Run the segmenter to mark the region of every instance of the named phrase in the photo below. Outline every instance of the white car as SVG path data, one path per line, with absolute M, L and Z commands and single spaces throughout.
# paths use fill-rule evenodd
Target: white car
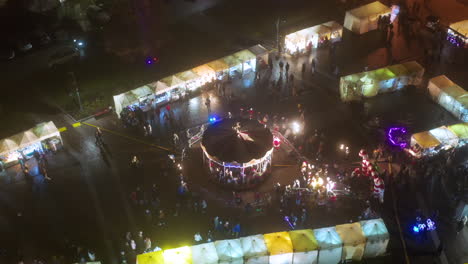
M 57 52 L 50 57 L 48 64 L 49 68 L 54 66 L 63 64 L 71 60 L 80 56 L 79 52 L 76 48 L 72 47 L 67 48 Z

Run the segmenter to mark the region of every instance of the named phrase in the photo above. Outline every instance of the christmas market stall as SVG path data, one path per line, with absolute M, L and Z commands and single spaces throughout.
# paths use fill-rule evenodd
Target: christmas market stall
M 123 115 L 123 116 L 127 116 L 138 108 L 144 111 L 148 111 L 151 107 L 152 102 L 153 104 L 154 95 L 153 90 L 149 85 L 145 85 L 136 89 L 114 96 L 115 111 L 119 118 Z
M 285 41 L 284 46 L 287 52 L 290 54 L 302 53 L 306 51 L 310 51 L 312 48 L 316 48 L 320 46 L 329 44 L 331 42 L 335 42 L 341 40 L 343 27 L 335 21 L 331 21 L 326 23 L 303 29 L 299 31 L 289 34 L 285 36 Z
M 192 246 L 191 248 L 192 254 L 192 263 L 203 264 L 218 264 L 219 259 L 217 251 L 214 242 L 209 242 L 211 243 L 206 243 Z
M 314 234 L 320 248 L 319 253 L 318 260 L 318 264 L 338 263 L 341 261 L 343 248 L 343 243 L 335 228 L 336 227 L 327 227 L 325 228 L 315 229 Z
M 438 148 L 441 144 L 441 142 L 436 139 L 429 131 L 423 131 L 425 132 L 420 132 L 412 135 L 411 138 L 411 145 L 410 154 L 417 157 L 434 154 L 438 152 Z
M 273 137 L 270 130 L 256 120 L 238 119 L 225 119 L 210 124 L 203 134 L 201 145 L 203 152 L 203 158 L 212 178 L 216 178 L 219 183 L 232 187 L 243 188 L 251 186 L 262 181 L 266 174 L 270 173 L 273 150 Z
M 169 101 L 176 101 L 184 97 L 186 93 L 185 84 L 185 82 L 174 75 L 163 78 L 159 81 L 167 86 L 167 96 L 169 97 Z
M 161 250 L 159 251 L 151 252 L 138 255 L 137 256 L 137 264 L 164 264 L 164 260 L 163 251 Z
M 457 47 L 468 48 L 468 20 L 463 20 L 458 22 L 450 24 L 450 25 L 447 31 L 447 38 L 450 42 L 451 43 Z
M 243 259 L 244 253 L 239 239 L 230 239 L 226 240 L 214 241 L 217 253 L 220 263 L 224 263 L 243 264 Z
M 269 259 L 270 264 L 293 264 L 293 253 L 294 251 L 292 242 L 288 232 L 277 232 L 275 233 L 264 234 L 265 243 L 266 243 L 270 258 Z
M 241 73 L 242 75 L 247 72 L 251 71 L 255 71 L 257 66 L 257 59 L 256 55 L 251 52 L 247 49 L 240 51 L 233 54 L 234 57 L 238 59 L 241 63 Z
M 342 101 L 352 101 L 375 96 L 380 93 L 390 92 L 400 90 L 408 85 L 418 85 L 421 83 L 424 72 L 424 68 L 416 62 L 412 61 L 406 63 L 389 66 L 370 71 L 343 76 L 340 79 L 340 93 Z
M 185 90 L 188 91 L 193 91 L 200 87 L 204 84 L 202 78 L 192 70 L 189 70 L 182 72 L 175 75 L 175 77 L 176 77 L 181 80 L 184 81 Z
M 213 81 L 216 79 L 216 71 L 211 68 L 207 65 L 202 65 L 192 69 L 193 72 L 200 76 L 200 77 L 202 84 L 202 85 Z
M 264 65 L 268 64 L 269 59 L 268 61 L 269 54 L 268 50 L 261 45 L 259 44 L 256 45 L 249 48 L 247 49 L 251 52 L 257 57 L 257 60 L 256 65 Z
M 192 254 L 191 247 L 187 246 L 183 246 L 185 247 L 182 247 L 171 249 L 164 250 L 163 254 L 164 258 L 164 264 L 192 264 Z
M 370 3 L 348 11 L 346 11 L 344 23 L 344 27 L 353 32 L 358 34 L 362 34 L 376 29 L 378 28 L 378 24 L 379 16 L 390 16 L 392 9 L 378 1 L 374 2 Z
M 313 230 L 309 229 L 305 229 L 303 230 L 294 230 L 289 232 L 293 246 L 294 250 L 293 257 L 293 263 L 317 263 L 318 252 L 319 246 L 314 234 Z
M 366 246 L 364 252 L 364 258 L 370 258 L 380 256 L 385 254 L 386 252 L 389 240 L 389 234 L 387 229 L 383 220 L 379 218 L 379 219 L 366 220 L 360 222 L 363 233 L 367 241 Z
M 458 123 L 460 124 L 456 124 L 448 126 L 447 128 L 455 134 L 458 138 L 458 147 L 460 147 L 466 145 L 468 142 L 468 123 Z
M 342 259 L 349 261 L 350 260 L 357 261 L 361 261 L 363 256 L 366 243 L 366 239 L 359 223 L 349 223 L 351 224 L 336 225 L 336 231 L 339 235 L 343 243 L 343 254 Z
M 35 127 L 2 140 L 0 140 L 0 158 L 4 163 L 6 167 L 14 165 L 21 159 L 26 160 L 34 156 L 34 152 L 42 153 L 48 150 L 55 151 L 62 146 L 62 139 L 58 130 L 53 122 L 49 121 L 36 125 Z
M 215 60 L 208 63 L 206 65 L 211 68 L 216 72 L 216 79 L 221 80 L 222 80 L 228 76 L 229 65 L 226 64 L 223 60 L 219 59 L 220 60 Z
M 448 111 L 464 122 L 468 122 L 468 92 L 453 82 L 448 78 L 444 75 L 440 75 L 429 80 L 428 89 L 431 96 L 433 100 L 437 102 Z
M 244 254 L 245 264 L 269 264 L 269 259 L 268 252 L 263 235 L 251 235 L 253 236 L 244 237 L 240 238 L 241 243 Z

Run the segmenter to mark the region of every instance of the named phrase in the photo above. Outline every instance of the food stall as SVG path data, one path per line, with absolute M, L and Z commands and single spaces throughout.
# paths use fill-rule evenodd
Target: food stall
M 192 254 L 191 247 L 187 246 L 182 247 L 178 248 L 164 250 L 163 254 L 164 258 L 164 264 L 192 264 Z
M 239 60 L 242 64 L 241 63 L 242 70 L 241 68 L 242 75 L 246 72 L 251 71 L 255 71 L 256 69 L 256 62 L 257 58 L 256 55 L 251 52 L 247 49 L 237 52 L 232 55 L 233 56 Z
M 244 237 L 240 238 L 241 243 L 244 254 L 245 264 L 269 264 L 269 259 L 268 252 L 263 235 L 251 235 L 253 236 Z
M 201 77 L 193 71 L 192 70 L 188 70 L 183 72 L 182 72 L 175 75 L 177 78 L 183 81 L 184 81 L 185 89 L 188 90 L 193 91 L 197 89 L 202 86 L 203 83 Z
M 234 56 L 230 55 L 232 56 L 227 56 L 220 59 L 222 61 L 229 67 L 227 71 L 229 77 L 241 76 L 242 72 L 242 62 Z
M 447 30 L 447 40 L 454 45 L 458 47 L 467 48 L 468 48 L 468 20 L 463 20 L 458 22 L 450 24 L 449 28 Z
M 243 262 L 243 257 L 244 255 L 240 240 L 238 239 L 230 239 L 226 240 L 214 241 L 217 253 L 220 263 L 225 263 L 242 264 Z
M 148 85 L 149 86 L 151 87 L 155 95 L 155 103 L 156 105 L 160 104 L 164 104 L 169 102 L 170 100 L 170 92 L 171 88 L 167 86 L 168 85 L 160 81 L 156 81 L 158 82 L 154 82 Z
M 437 139 L 444 147 L 444 148 L 449 148 L 456 147 L 458 144 L 458 137 L 450 130 L 446 127 L 443 126 L 429 130 L 429 133 Z
M 378 1 L 373 2 L 348 11 L 346 11 L 344 23 L 344 27 L 353 32 L 358 34 L 362 34 L 376 29 L 378 28 L 378 20 L 379 16 L 385 16 L 390 15 L 392 10 L 390 8 Z
M 138 103 L 138 98 L 130 91 L 125 93 L 124 93 L 114 96 L 113 96 L 115 108 L 115 112 L 120 119 L 123 109 L 134 104 Z
M 174 75 L 163 78 L 159 81 L 167 86 L 167 88 L 165 88 L 168 94 L 169 100 L 170 101 L 176 101 L 180 99 L 185 96 L 185 82 Z
M 375 219 L 363 221 L 360 222 L 363 233 L 367 241 L 366 246 L 364 252 L 364 258 L 370 258 L 384 255 L 386 252 L 389 240 L 389 234 L 387 229 L 383 220 L 379 218 L 380 219 Z
M 216 73 L 216 77 L 218 80 L 222 80 L 226 77 L 228 73 L 229 67 L 224 61 L 220 59 L 221 60 L 215 60 L 208 63 L 206 65 L 213 69 Z
M 363 233 L 360 223 L 355 223 L 345 224 L 336 226 L 336 231 L 340 237 L 343 243 L 343 254 L 342 259 L 347 261 L 350 260 L 357 261 L 361 261 L 364 253 L 366 243 L 366 239 Z
M 15 165 L 20 157 L 27 159 L 31 158 L 35 150 L 41 153 L 49 149 L 54 151 L 62 146 L 62 139 L 58 130 L 53 122 L 49 121 L 36 125 L 35 127 L 2 140 L 0 140 L 0 157 L 7 167 L 10 166 Z
M 318 264 L 332 264 L 330 263 L 336 264 L 341 261 L 343 248 L 342 245 L 343 243 L 335 228 L 336 227 L 325 227 L 327 228 L 314 229 L 314 234 L 317 241 L 320 249 L 318 259 Z
M 261 45 L 259 44 L 256 45 L 249 48 L 247 49 L 255 55 L 257 59 L 256 63 L 257 67 L 264 64 L 267 65 L 268 63 L 268 58 L 269 54 L 268 50 Z
M 427 155 L 435 154 L 436 152 L 436 148 L 440 146 L 441 142 L 436 139 L 429 131 L 425 131 L 423 132 L 417 133 L 412 135 L 411 138 L 411 146 L 412 150 L 410 153 L 414 156 L 419 157 Z
M 293 252 L 294 252 L 292 243 L 288 232 L 278 232 L 274 233 L 264 234 L 265 242 L 270 256 L 269 263 L 272 264 L 292 264 L 293 258 Z
M 340 93 L 342 101 L 352 101 L 375 96 L 380 93 L 390 92 L 400 90 L 408 85 L 418 85 L 421 83 L 424 72 L 424 68 L 416 62 L 412 61 L 406 63 L 393 65 L 370 71 L 343 76 L 340 79 Z
M 161 250 L 159 251 L 151 252 L 138 255 L 137 256 L 137 264 L 164 264 L 164 260 L 163 251 Z
M 192 246 L 191 248 L 192 254 L 192 263 L 201 264 L 218 264 L 219 259 L 215 245 L 213 242 L 209 242 L 211 243 L 206 243 Z
M 437 102 L 448 111 L 464 122 L 468 121 L 468 92 L 453 82 L 444 75 L 440 75 L 429 80 L 428 89 L 431 96 L 433 100 Z
M 335 42 L 341 40 L 343 27 L 338 23 L 334 21 L 330 21 L 322 24 L 307 28 L 301 30 L 287 35 L 285 37 L 285 42 L 284 46 L 287 52 L 291 54 L 300 53 L 305 52 L 309 46 L 311 48 L 318 48 L 321 44 L 329 42 Z
M 468 143 L 468 123 L 458 123 L 460 124 L 456 124 L 448 126 L 447 128 L 455 134 L 458 138 L 458 147 L 464 146 L 464 145 Z
M 203 85 L 210 82 L 214 81 L 216 78 L 216 71 L 211 68 L 207 65 L 202 65 L 192 69 L 193 72 L 200 76 L 200 77 L 202 84 Z
M 294 250 L 293 259 L 293 263 L 317 263 L 318 253 L 319 246 L 314 234 L 313 230 L 309 229 L 305 229 L 303 230 L 294 230 L 289 232 L 293 246 Z

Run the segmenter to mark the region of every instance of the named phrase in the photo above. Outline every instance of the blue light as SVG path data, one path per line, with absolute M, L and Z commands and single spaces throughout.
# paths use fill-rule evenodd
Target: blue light
M 217 121 L 217 118 L 215 117 L 210 117 L 209 120 L 210 123 L 213 123 Z
M 417 226 L 413 226 L 413 232 L 418 233 L 419 233 L 420 230 L 419 229 Z
M 80 42 L 77 43 L 78 46 L 83 46 L 84 43 L 80 41 Z

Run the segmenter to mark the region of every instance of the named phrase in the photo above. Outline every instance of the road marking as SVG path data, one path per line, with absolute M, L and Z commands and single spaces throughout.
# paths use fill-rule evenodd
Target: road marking
M 57 130 L 60 132 L 62 132 L 67 131 L 67 127 L 62 127 Z
M 75 128 L 78 127 L 80 127 L 82 124 L 80 122 L 78 122 L 71 125 Z
M 102 130 L 115 135 L 126 138 L 133 141 L 153 147 L 161 149 L 166 151 L 173 152 L 175 152 L 174 151 L 168 148 L 164 147 L 151 143 L 132 137 L 126 135 L 118 132 L 101 127 L 88 123 L 84 122 L 82 124 L 92 127 L 96 128 L 100 128 Z

